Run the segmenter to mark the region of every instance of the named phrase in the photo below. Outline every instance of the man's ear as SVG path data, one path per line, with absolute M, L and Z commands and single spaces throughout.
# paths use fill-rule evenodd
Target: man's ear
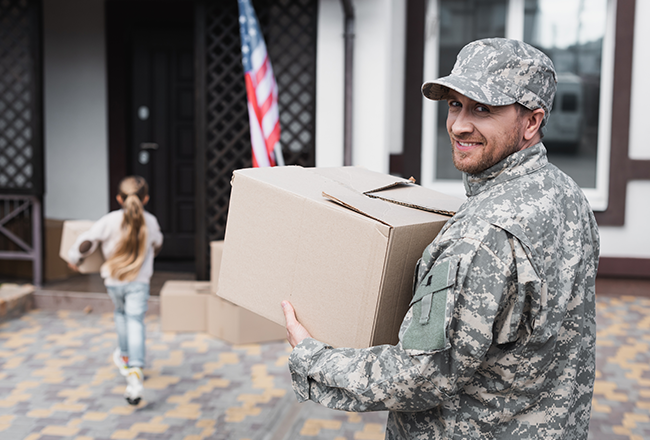
M 538 134 L 545 114 L 545 112 L 542 108 L 538 108 L 528 113 L 525 118 L 526 120 L 526 124 L 524 132 L 524 139 L 527 141 L 532 140 L 534 136 Z
M 118 194 L 116 197 L 116 199 L 120 205 L 120 206 L 123 205 L 124 201 L 121 196 L 121 195 Z
M 149 195 L 147 195 L 144 197 L 143 204 L 144 205 L 146 205 L 148 202 L 150 198 Z

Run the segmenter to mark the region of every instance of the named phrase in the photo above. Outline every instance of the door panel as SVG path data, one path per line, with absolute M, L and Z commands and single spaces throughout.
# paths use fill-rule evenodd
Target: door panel
M 195 255 L 194 248 L 195 193 L 194 182 L 194 93 L 193 36 L 191 31 L 173 30 L 151 30 L 138 32 L 134 36 L 133 52 L 131 121 L 132 139 L 130 150 L 130 161 L 133 172 L 146 178 L 150 185 L 151 200 L 146 208 L 158 218 L 166 242 L 158 259 L 175 260 L 193 260 Z

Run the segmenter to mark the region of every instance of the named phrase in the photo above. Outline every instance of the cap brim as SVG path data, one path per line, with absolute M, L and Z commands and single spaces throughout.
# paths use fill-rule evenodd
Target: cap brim
M 494 85 L 488 88 L 484 80 L 480 82 L 459 76 L 450 75 L 433 81 L 427 82 L 422 85 L 422 94 L 428 99 L 437 101 L 447 99 L 448 92 L 451 89 L 479 103 L 494 106 L 500 106 L 509 105 L 517 102 L 516 98 L 502 92 Z

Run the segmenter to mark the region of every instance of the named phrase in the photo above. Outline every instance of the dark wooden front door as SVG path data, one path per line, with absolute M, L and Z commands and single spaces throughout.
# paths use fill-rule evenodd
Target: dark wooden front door
M 195 256 L 195 191 L 194 152 L 195 148 L 194 129 L 194 76 L 193 35 L 191 30 L 159 30 L 143 30 L 134 33 L 132 56 L 130 123 L 131 127 L 129 155 L 130 167 L 134 174 L 141 175 L 149 182 L 151 198 L 147 210 L 157 217 L 164 235 L 164 247 L 157 260 L 193 260 Z

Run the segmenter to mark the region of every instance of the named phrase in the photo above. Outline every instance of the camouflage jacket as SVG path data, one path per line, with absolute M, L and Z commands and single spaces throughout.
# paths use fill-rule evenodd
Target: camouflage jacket
M 468 199 L 425 251 L 417 267 L 413 301 L 400 329 L 400 342 L 395 346 L 385 345 L 362 349 L 332 348 L 311 338 L 303 341 L 292 351 L 289 363 L 295 393 L 300 401 L 311 399 L 331 408 L 354 412 L 388 410 L 387 439 L 587 439 L 595 370 L 595 280 L 599 251 L 599 236 L 594 217 L 580 187 L 548 161 L 542 143 L 514 154 L 480 174 L 464 176 Z

